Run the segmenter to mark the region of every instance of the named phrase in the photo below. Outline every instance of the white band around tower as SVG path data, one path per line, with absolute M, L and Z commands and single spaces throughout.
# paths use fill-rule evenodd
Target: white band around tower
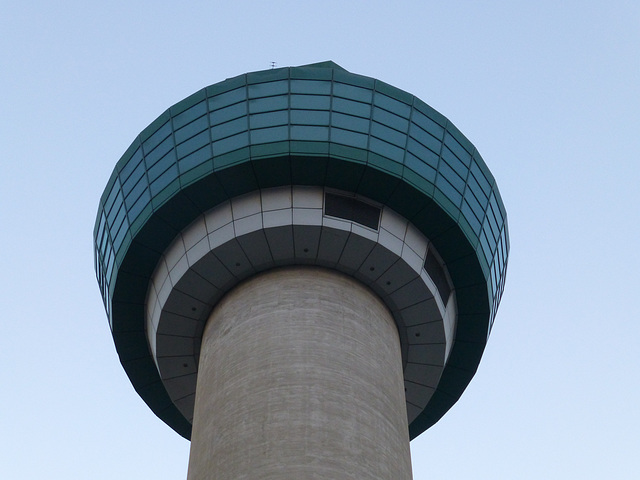
M 173 402 L 188 421 L 192 422 L 201 337 L 206 320 L 220 298 L 241 281 L 261 271 L 288 265 L 315 265 L 335 269 L 354 277 L 377 293 L 390 310 L 397 324 L 402 346 L 408 422 L 412 422 L 428 403 L 438 383 L 453 343 L 457 312 L 454 289 L 444 299 L 425 267 L 428 252 L 440 258 L 423 234 L 408 221 L 392 210 L 366 199 L 359 200 L 378 207 L 381 212 L 377 230 L 350 220 L 327 215 L 325 208 L 326 189 L 318 187 L 288 186 L 255 191 L 219 205 L 197 219 L 180 233 L 163 255 L 152 277 L 146 299 L 146 332 L 150 348 L 164 386 Z M 447 279 L 446 267 L 439 263 Z

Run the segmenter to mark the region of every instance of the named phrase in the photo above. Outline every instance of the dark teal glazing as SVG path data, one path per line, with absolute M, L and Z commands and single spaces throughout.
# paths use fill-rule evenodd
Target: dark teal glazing
M 258 189 L 291 184 L 327 186 L 360 194 L 391 207 L 418 227 L 434 244 L 448 268 L 456 290 L 459 316 L 456 341 L 442 380 L 442 391 L 432 399 L 433 406 L 409 426 L 412 438 L 436 421 L 457 399 L 475 371 L 503 292 L 509 247 L 506 212 L 494 179 L 476 148 L 447 119 L 417 98 L 383 82 L 350 73 L 329 61 L 320 64 L 263 71 L 238 76 L 203 89 L 168 109 L 139 135 L 118 162 L 100 201 L 94 232 L 95 269 L 120 358 L 136 389 L 154 411 L 182 435 L 189 436 L 190 427 L 164 394 L 144 337 L 144 307 L 146 286 L 160 255 L 178 232 L 205 211 L 237 195 Z

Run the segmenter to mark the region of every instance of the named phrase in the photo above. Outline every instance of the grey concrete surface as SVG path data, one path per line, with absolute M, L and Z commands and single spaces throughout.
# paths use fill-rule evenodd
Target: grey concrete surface
M 400 346 L 397 329 L 390 312 L 373 292 L 355 280 L 340 273 L 315 267 L 289 267 L 263 273 L 239 285 L 222 299 L 207 322 L 201 348 L 189 466 L 188 480 L 291 479 L 311 479 L 408 480 L 412 478 Z

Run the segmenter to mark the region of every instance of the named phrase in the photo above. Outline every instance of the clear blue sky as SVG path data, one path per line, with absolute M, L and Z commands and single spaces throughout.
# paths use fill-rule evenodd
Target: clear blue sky
M 509 216 L 512 250 L 503 301 L 480 370 L 461 399 L 443 420 L 412 443 L 414 479 L 631 479 L 640 471 L 640 374 L 639 246 L 640 124 L 640 4 L 636 1 L 346 1 L 106 1 L 4 1 L 0 21 L 0 253 L 0 386 L 0 479 L 185 479 L 189 444 L 156 418 L 131 387 L 117 359 L 93 271 L 92 232 L 98 200 L 116 162 L 140 130 L 172 104 L 204 86 L 247 71 L 330 60 L 353 72 L 375 77 L 415 94 L 451 119 L 478 148 L 498 181 Z

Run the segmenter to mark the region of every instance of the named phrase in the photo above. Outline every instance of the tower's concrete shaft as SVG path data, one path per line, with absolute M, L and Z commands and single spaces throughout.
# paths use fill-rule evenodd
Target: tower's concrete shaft
M 337 272 L 314 267 L 301 266 L 273 270 L 254 277 L 236 287 L 215 308 L 206 325 L 201 344 L 188 480 L 287 479 L 309 479 L 408 480 L 412 478 L 400 345 L 397 328 L 387 308 L 374 293 L 354 279 Z

